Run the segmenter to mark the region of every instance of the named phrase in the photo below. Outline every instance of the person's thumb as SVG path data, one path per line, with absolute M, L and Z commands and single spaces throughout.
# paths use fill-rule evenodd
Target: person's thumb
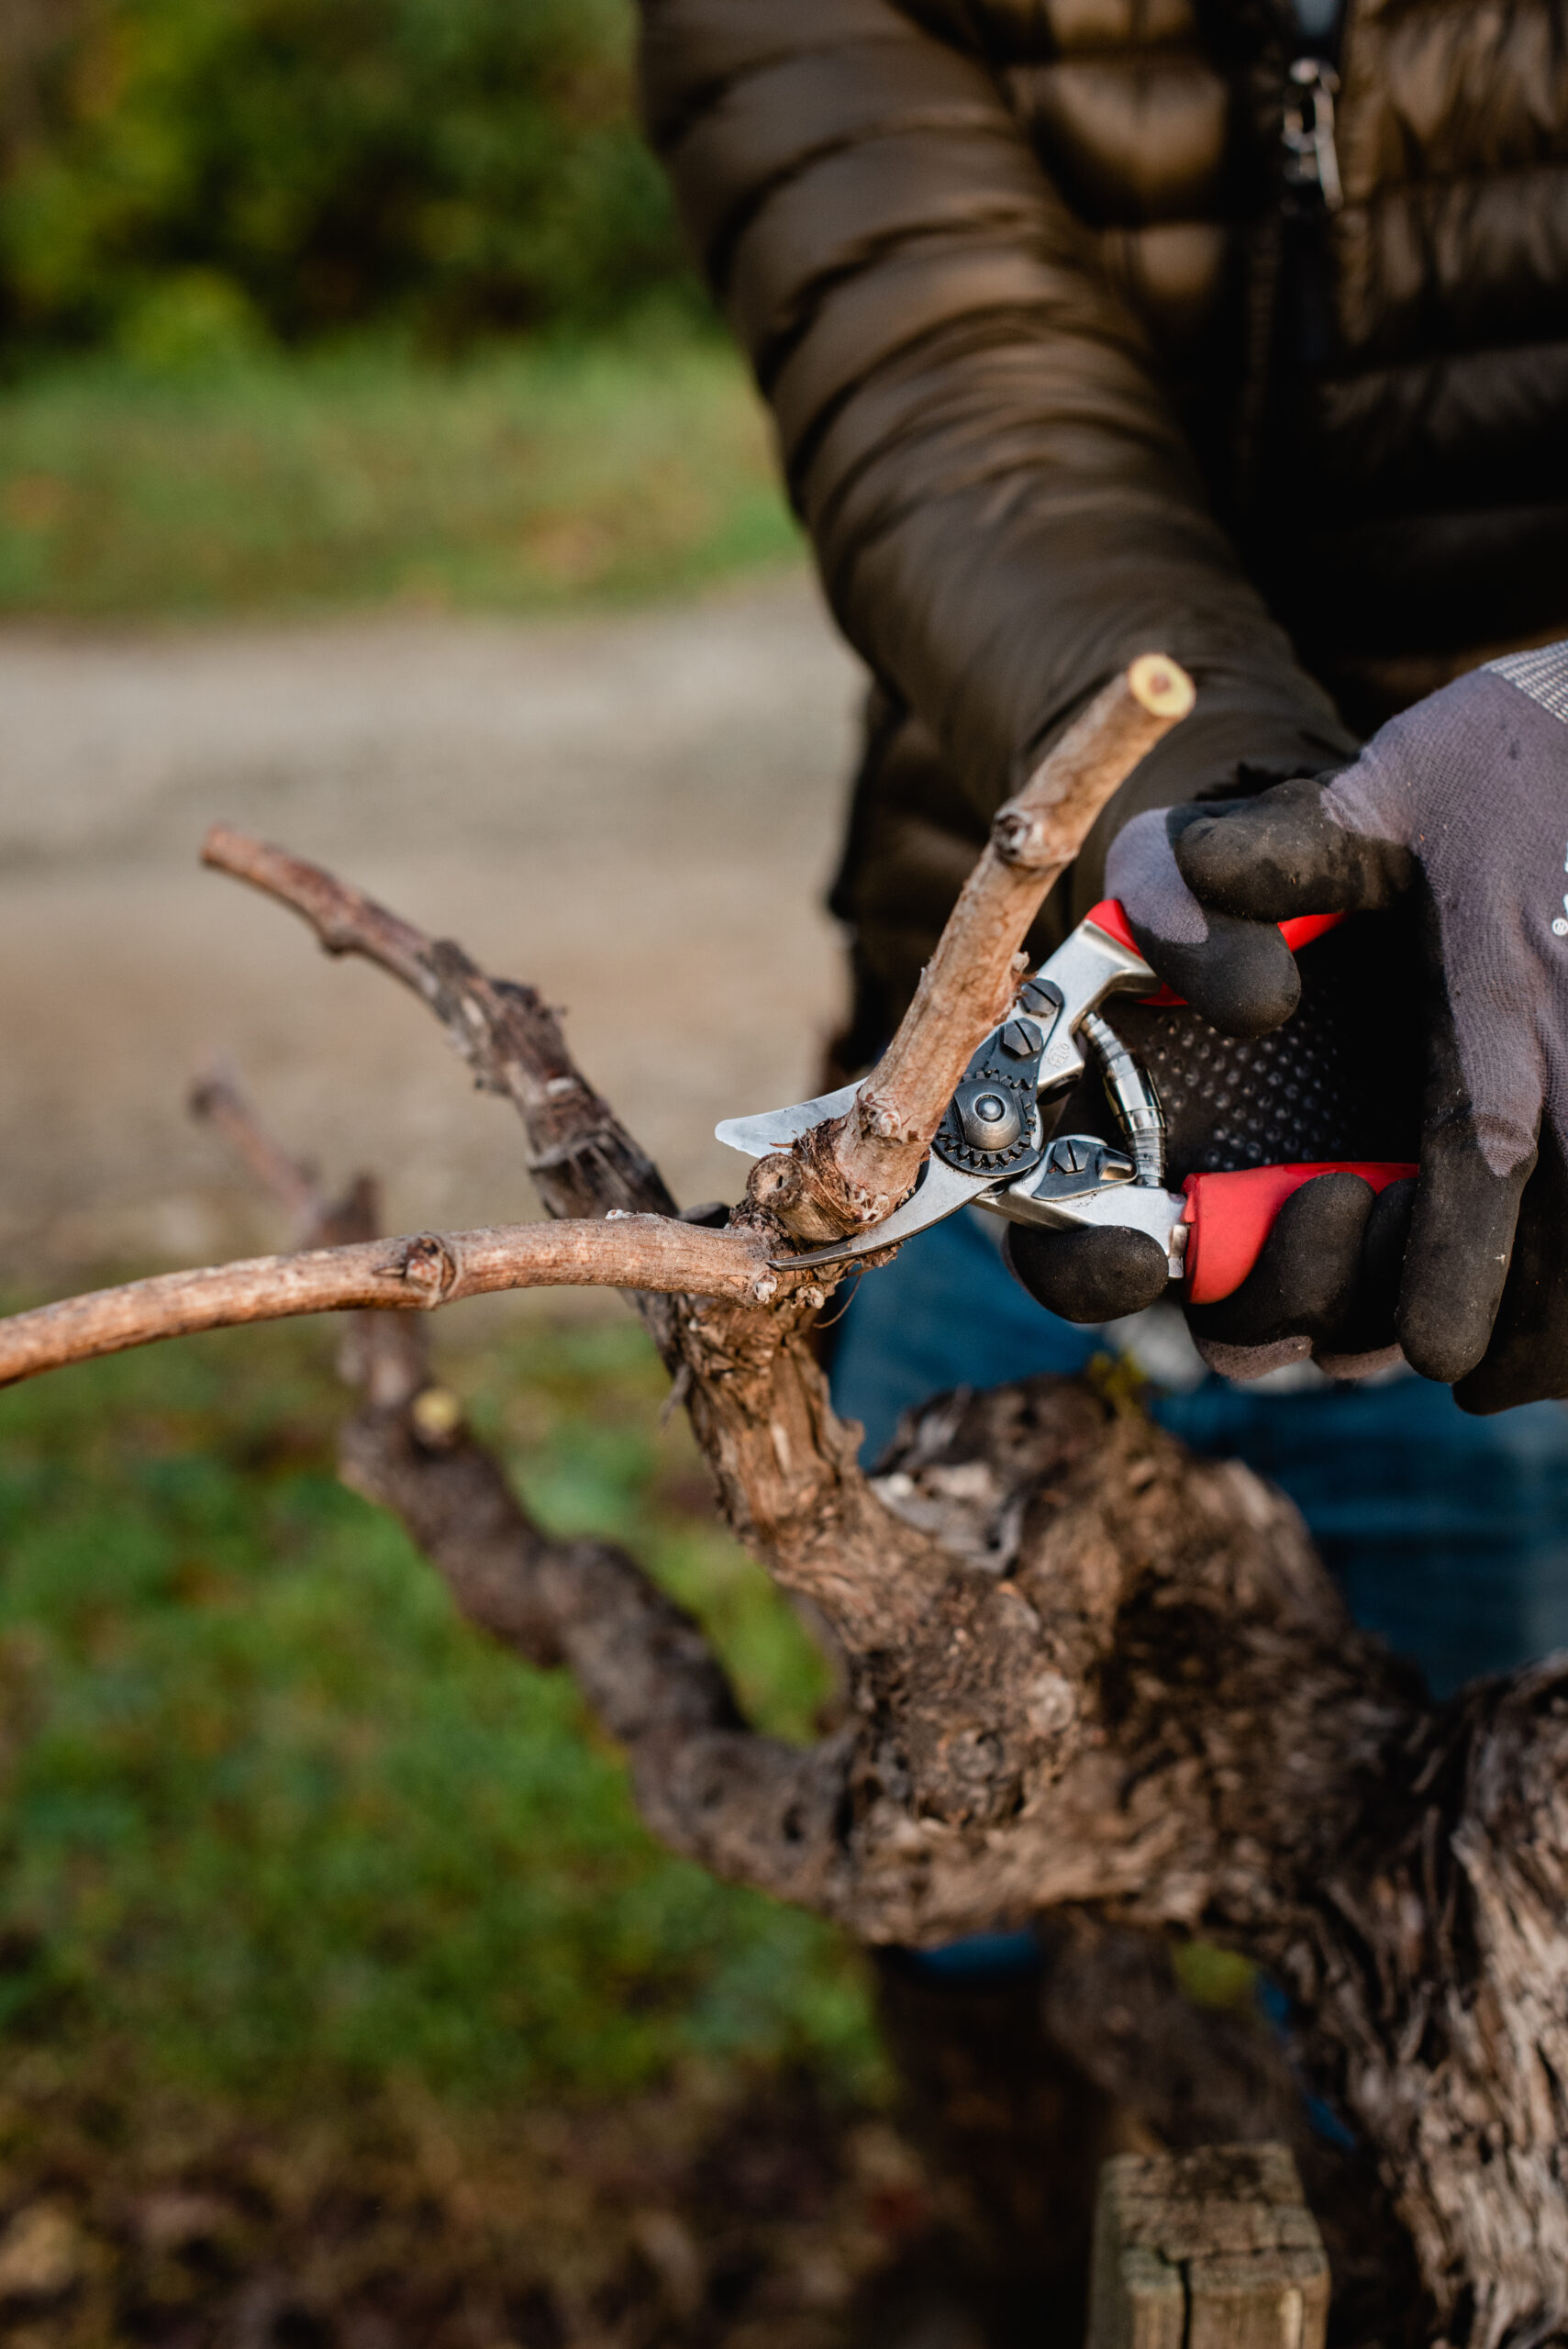
M 1126 825 L 1111 845 L 1106 870 L 1106 893 L 1119 899 L 1139 948 L 1161 979 L 1216 1028 L 1231 1036 L 1254 1037 L 1268 1033 L 1291 1016 L 1299 999 L 1300 983 L 1295 960 L 1273 921 L 1243 918 L 1200 900 L 1190 885 L 1179 850 L 1189 830 L 1208 815 L 1203 807 L 1189 805 L 1147 811 Z
M 1299 915 L 1374 909 L 1386 906 L 1397 893 L 1397 876 L 1391 869 L 1392 845 L 1335 820 L 1333 792 L 1322 778 L 1285 781 L 1245 802 L 1181 810 L 1186 819 L 1172 847 L 1181 875 L 1213 918 L 1227 917 L 1277 923 Z

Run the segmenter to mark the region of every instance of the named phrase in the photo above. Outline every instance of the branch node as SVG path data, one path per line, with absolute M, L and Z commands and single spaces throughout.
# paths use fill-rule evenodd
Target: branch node
M 396 1248 L 392 1268 L 406 1284 L 417 1291 L 426 1307 L 432 1310 L 445 1301 L 458 1279 L 458 1266 L 439 1235 L 428 1233 L 417 1235 Z
M 998 857 L 1011 868 L 1025 871 L 1047 868 L 1056 862 L 1055 847 L 1043 811 L 1024 809 L 1010 801 L 999 810 L 992 824 L 991 842 Z
M 857 1109 L 862 1130 L 869 1137 L 876 1140 L 902 1143 L 913 1139 L 907 1121 L 895 1104 L 887 1104 L 873 1092 L 863 1092 L 858 1099 Z

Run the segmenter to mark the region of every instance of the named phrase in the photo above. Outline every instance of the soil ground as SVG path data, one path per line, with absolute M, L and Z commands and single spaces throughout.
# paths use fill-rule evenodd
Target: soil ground
M 517 1126 L 501 1105 L 469 1091 L 426 1013 L 368 967 L 328 963 L 288 916 L 196 864 L 206 825 L 223 816 L 324 860 L 434 931 L 458 937 L 491 970 L 537 984 L 568 1009 L 573 1048 L 686 1199 L 737 1195 L 740 1165 L 710 1139 L 715 1119 L 810 1091 L 841 987 L 836 937 L 820 902 L 832 864 L 852 740 L 857 676 L 803 573 L 628 615 L 543 622 L 400 616 L 304 625 L 100 631 L 15 623 L 0 632 L 0 1272 L 37 1287 L 66 1286 L 83 1265 L 186 1261 L 276 1241 L 276 1230 L 183 1107 L 189 1079 L 217 1053 L 229 1054 L 280 1136 L 337 1174 L 365 1164 L 386 1177 L 391 1229 L 500 1220 L 536 1213 Z
M 110 2098 L 89 2107 L 55 2099 L 39 2077 L 0 2099 L 0 2176 L 12 2213 L 0 2234 L 0 2329 L 11 2349 L 984 2349 L 985 2337 L 947 2283 L 942 2216 L 913 2148 L 883 2116 L 830 2108 L 809 2079 L 725 2084 L 692 2078 L 615 2108 L 525 2111 L 505 2125 L 468 2126 L 406 2083 L 366 2107 L 355 2126 L 336 2116 L 287 2129 L 177 2110 L 139 2117 L 132 2145 L 106 2146 L 105 2131 L 122 2120 Z

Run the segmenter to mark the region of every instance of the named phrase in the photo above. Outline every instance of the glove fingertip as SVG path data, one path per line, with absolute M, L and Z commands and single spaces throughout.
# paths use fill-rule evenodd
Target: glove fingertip
M 1506 1176 L 1492 1174 L 1473 1134 L 1430 1124 L 1423 1138 L 1421 1174 L 1412 1213 L 1396 1319 L 1397 1336 L 1408 1362 L 1419 1375 L 1455 1387 L 1478 1369 L 1488 1353 L 1507 1277 L 1522 1194 L 1530 1167 L 1528 1159 Z M 1485 1381 L 1469 1388 L 1472 1397 L 1485 1391 Z
M 1125 1228 L 1068 1231 L 1010 1224 L 1004 1243 L 1004 1256 L 1015 1276 L 1040 1304 L 1072 1323 L 1094 1324 L 1141 1311 L 1163 1297 L 1170 1274 L 1165 1253 L 1147 1234 Z
M 1419 1231 L 1407 1257 L 1396 1319 L 1398 1341 L 1413 1370 L 1429 1380 L 1453 1387 L 1475 1372 L 1487 1353 L 1502 1281 L 1483 1285 L 1478 1294 L 1465 1274 L 1473 1269 L 1453 1252 L 1439 1253 L 1422 1245 Z
M 1490 1319 L 1457 1313 L 1451 1303 L 1440 1298 L 1433 1305 L 1420 1293 L 1402 1299 L 1396 1321 L 1398 1342 L 1412 1369 L 1428 1380 L 1457 1388 L 1475 1372 L 1485 1353 L 1491 1328 Z
M 1270 1033 L 1289 1019 L 1300 1001 L 1301 981 L 1296 960 L 1276 925 L 1211 913 L 1207 919 L 1207 941 L 1197 948 L 1154 941 L 1145 950 L 1163 977 L 1200 1016 L 1226 1035 L 1248 1039 Z
M 1282 784 L 1256 798 L 1207 814 L 1186 824 L 1173 845 L 1181 875 L 1206 907 L 1248 919 L 1277 922 L 1296 914 L 1345 909 L 1357 900 L 1355 891 L 1347 892 L 1347 836 L 1325 817 L 1321 786 L 1315 780 Z

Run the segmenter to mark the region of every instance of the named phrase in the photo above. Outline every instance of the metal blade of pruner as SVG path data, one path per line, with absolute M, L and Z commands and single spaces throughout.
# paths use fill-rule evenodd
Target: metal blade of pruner
M 996 1190 L 995 1180 L 956 1169 L 933 1152 L 924 1164 L 916 1188 L 891 1214 L 863 1230 L 817 1249 L 795 1252 L 773 1261 L 795 1269 L 854 1261 L 894 1246 L 944 1219 L 968 1204 L 984 1204 Z
M 1020 990 L 1012 1017 L 982 1043 L 951 1100 L 916 1190 L 878 1224 L 824 1247 L 791 1254 L 786 1262 L 798 1268 L 859 1259 L 897 1243 L 972 1203 L 1010 1212 L 1004 1197 L 1038 1169 L 1044 1149 L 1040 1098 L 1064 1091 L 1084 1071 L 1084 1054 L 1077 1031 L 1101 1001 L 1117 991 L 1145 991 L 1157 982 L 1120 924 L 1119 908 L 1096 907 Z M 850 1085 L 811 1100 L 719 1123 L 716 1138 L 754 1158 L 784 1149 L 820 1122 L 845 1114 L 856 1098 L 859 1085 Z M 1134 1175 L 1131 1161 L 1106 1167 L 1104 1179 L 1114 1186 Z
M 1120 930 L 1119 908 L 1098 906 L 1021 987 L 1015 1012 L 1037 1019 L 1045 1032 L 1037 1091 L 1045 1096 L 1064 1088 L 1082 1074 L 1085 1062 L 1077 1032 L 1084 1017 L 1114 992 L 1146 991 L 1158 984 L 1151 970 Z M 786 1148 L 817 1124 L 845 1114 L 858 1096 L 858 1082 L 819 1097 L 775 1109 L 722 1120 L 715 1127 L 716 1139 L 745 1154 L 759 1158 Z M 1106 919 L 1115 919 L 1116 929 L 1105 927 Z
M 715 1137 L 723 1143 L 751 1157 L 761 1158 L 785 1149 L 817 1125 L 843 1115 L 852 1106 L 859 1090 L 858 1081 L 816 1098 L 773 1110 L 722 1120 L 715 1127 Z

